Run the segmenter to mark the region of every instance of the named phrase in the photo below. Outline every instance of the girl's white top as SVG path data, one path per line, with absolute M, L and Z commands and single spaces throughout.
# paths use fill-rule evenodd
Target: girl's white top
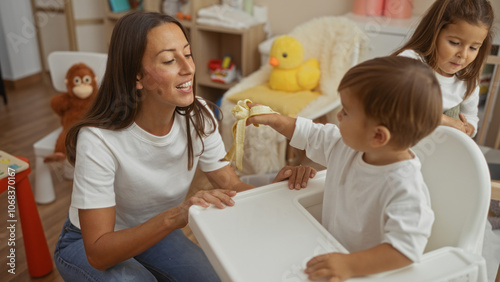
M 477 128 L 479 120 L 478 114 L 479 94 L 479 85 L 474 89 L 472 94 L 468 98 L 464 100 L 467 88 L 466 82 L 455 77 L 457 76 L 447 77 L 435 72 L 437 78 L 441 87 L 443 102 L 443 112 L 444 112 L 460 104 L 460 111 L 471 125 L 474 126 L 475 130 L 472 137 L 477 133 Z M 418 53 L 413 50 L 405 50 L 398 55 L 403 56 L 419 60 L 425 63 L 425 60 Z

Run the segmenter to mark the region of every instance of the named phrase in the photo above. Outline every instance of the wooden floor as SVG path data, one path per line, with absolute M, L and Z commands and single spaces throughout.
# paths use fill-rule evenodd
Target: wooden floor
M 0 149 L 11 154 L 28 158 L 32 169 L 30 176 L 30 181 L 33 187 L 36 168 L 33 147 L 34 143 L 59 127 L 60 121 L 58 117 L 50 108 L 50 98 L 57 94 L 53 89 L 48 76 L 44 76 L 42 83 L 14 90 L 7 89 L 8 103 L 7 107 L 0 100 Z M 38 205 L 38 209 L 50 251 L 52 255 L 63 223 L 67 217 L 71 194 L 72 181 L 64 180 L 62 176 L 62 164 L 52 164 L 52 171 L 55 188 L 56 200 L 50 204 Z M 35 281 L 42 282 L 63 281 L 55 267 L 51 273 L 41 278 L 31 278 L 28 274 L 22 233 L 21 227 L 16 229 L 16 264 L 15 275 L 7 272 L 7 262 L 8 248 L 7 241 L 8 235 L 6 227 L 7 217 L 7 193 L 1 193 L 0 198 L 0 208 L 5 208 L 0 213 L 0 281 Z M 209 189 L 210 185 L 204 175 L 197 172 L 189 195 L 199 189 Z M 187 226 L 184 231 L 189 238 L 197 242 Z

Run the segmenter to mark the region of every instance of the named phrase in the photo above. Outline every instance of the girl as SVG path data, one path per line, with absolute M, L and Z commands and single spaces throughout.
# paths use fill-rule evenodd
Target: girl
M 75 165 L 73 191 L 68 220 L 64 225 L 55 250 L 54 259 L 58 270 L 65 281 L 219 281 L 218 277 L 201 249 L 187 238 L 180 229 L 187 224 L 189 206 L 194 204 L 206 207 L 212 204 L 220 208 L 235 204 L 231 198 L 238 192 L 252 187 L 241 182 L 228 162 L 219 162 L 226 152 L 217 128 L 217 123 L 205 101 L 195 96 L 193 89 L 195 70 L 190 44 L 183 28 L 173 17 L 156 13 L 135 12 L 122 17 L 114 27 L 108 54 L 107 68 L 95 102 L 81 122 L 69 130 L 66 142 L 69 161 Z M 185 198 L 197 167 L 206 174 L 207 178 L 216 189 L 200 191 L 185 201 Z M 303 175 L 294 179 L 302 183 L 302 177 L 309 179 L 311 169 L 294 169 L 286 168 L 278 174 L 277 179 L 283 179 L 290 175 Z
M 457 128 L 472 137 L 476 134 L 478 125 L 479 79 L 483 64 L 490 51 L 492 40 L 492 25 L 494 21 L 493 10 L 488 0 L 436 0 L 423 17 L 410 40 L 392 55 L 405 56 L 420 60 L 428 64 L 435 72 L 441 87 L 443 99 L 443 116 L 440 124 Z

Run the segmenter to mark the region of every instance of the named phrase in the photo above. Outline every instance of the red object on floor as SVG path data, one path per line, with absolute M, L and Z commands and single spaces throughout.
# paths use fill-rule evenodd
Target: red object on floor
M 9 186 L 14 186 L 16 191 L 15 196 L 15 204 L 19 213 L 19 217 L 23 233 L 23 238 L 28 269 L 30 276 L 35 277 L 45 276 L 51 272 L 53 268 L 52 258 L 50 254 L 43 228 L 33 194 L 28 175 L 31 171 L 30 166 L 26 170 L 16 173 L 15 177 L 7 177 L 0 179 L 0 193 L 5 192 Z M 12 224 L 17 227 L 16 216 L 11 222 L 7 222 L 8 227 Z M 28 159 L 21 157 L 16 157 L 28 163 Z M 16 248 L 16 246 L 11 246 L 10 248 Z M 15 184 L 11 182 L 15 179 Z M 15 265 L 19 264 L 16 260 Z M 8 189 L 11 191 L 14 189 Z

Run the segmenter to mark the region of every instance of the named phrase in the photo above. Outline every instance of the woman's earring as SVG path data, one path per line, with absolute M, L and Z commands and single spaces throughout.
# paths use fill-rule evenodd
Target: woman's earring
M 143 89 L 143 86 L 139 79 L 136 79 L 136 89 L 140 90 Z

